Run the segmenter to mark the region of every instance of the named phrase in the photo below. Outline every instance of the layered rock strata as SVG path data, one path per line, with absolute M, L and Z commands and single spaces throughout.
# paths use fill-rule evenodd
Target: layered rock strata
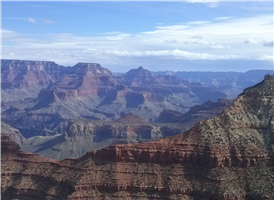
M 5 89 L 10 88 L 21 88 L 25 86 L 34 86 L 36 85 L 47 86 L 51 83 L 57 78 L 59 77 L 59 72 L 62 67 L 57 64 L 53 62 L 47 61 L 32 61 L 10 60 L 2 59 L 1 62 L 1 88 Z
M 152 124 L 133 114 L 129 113 L 124 115 L 119 119 L 114 121 L 84 120 L 85 119 L 74 120 L 70 120 L 66 126 L 64 134 L 60 135 L 60 134 L 53 136 L 42 137 L 38 136 L 29 138 L 25 140 L 21 147 L 24 151 L 34 152 L 38 154 L 52 159 L 77 158 L 81 157 L 88 151 L 95 149 L 101 149 L 110 145 L 117 144 L 139 143 L 157 140 L 171 135 L 175 135 L 180 133 L 183 127 L 177 124 L 173 125 L 165 124 Z

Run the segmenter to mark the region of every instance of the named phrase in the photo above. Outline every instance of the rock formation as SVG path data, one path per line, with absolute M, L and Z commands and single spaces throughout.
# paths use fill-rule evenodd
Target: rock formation
M 25 139 L 22 135 L 18 129 L 12 127 L 8 124 L 2 121 L 1 124 L 1 134 L 9 135 L 10 138 L 18 144 L 21 145 L 24 141 L 25 143 Z
M 74 97 L 90 95 L 96 95 L 102 91 L 106 91 L 108 89 L 113 88 L 116 84 L 116 80 L 112 77 L 112 73 L 107 69 L 100 66 L 100 64 L 94 63 L 78 63 L 73 67 L 68 74 L 65 74 L 58 79 L 56 81 L 49 89 L 59 97 L 59 98 Z
M 20 88 L 26 86 L 34 86 L 36 85 L 47 86 L 54 80 L 59 77 L 59 73 L 61 66 L 60 66 L 53 62 L 45 61 L 27 61 L 15 60 L 11 60 L 1 59 L 1 86 L 3 89 L 10 88 Z
M 64 67 L 57 64 L 53 62 L 47 61 L 39 61 L 17 60 L 13 60 L 1 59 L 1 108 L 2 112 L 12 107 L 20 108 L 24 109 L 28 105 L 30 101 L 36 98 L 39 93 L 42 89 L 47 87 L 53 83 L 59 77 L 61 72 Z
M 2 60 L 1 67 L 2 65 L 2 99 L 1 106 L 2 112 L 17 124 L 15 128 L 19 130 L 23 136 L 27 138 L 38 135 L 43 136 L 52 136 L 65 133 L 70 120 L 87 119 L 109 121 L 119 119 L 122 113 L 132 113 L 139 116 L 148 121 L 154 121 L 163 109 L 171 109 L 186 112 L 193 106 L 202 103 L 209 99 L 224 98 L 225 94 L 211 87 L 206 87 L 200 84 L 192 84 L 177 77 L 173 76 L 155 76 L 149 71 L 140 67 L 141 68 L 131 70 L 122 77 L 116 77 L 108 70 L 96 63 L 79 63 L 72 67 L 66 67 L 60 66 L 53 62 L 34 61 Z
M 192 126 L 197 122 L 208 119 L 213 118 L 219 115 L 225 109 L 230 106 L 233 102 L 233 100 L 229 99 L 220 99 L 215 102 L 210 101 L 210 100 L 205 103 L 201 105 L 196 105 L 191 108 L 188 112 L 183 114 L 183 113 L 173 110 L 163 110 L 156 121 L 158 122 L 165 123 L 175 123 L 179 122 L 184 124 L 184 126 Z
M 164 109 L 160 114 L 158 118 L 157 117 L 156 122 L 165 123 L 175 123 L 180 122 L 180 119 L 183 114 L 184 113 L 174 110 L 172 110 Z
M 274 79 L 273 75 L 267 75 L 263 81 L 253 87 L 247 89 L 218 117 L 197 123 L 193 128 L 185 133 L 148 143 L 111 146 L 97 151 L 91 151 L 79 159 L 67 159 L 60 161 L 54 161 L 32 154 L 19 151 L 19 146 L 6 136 L 2 136 L 2 180 L 1 184 L 2 194 L 2 199 L 82 199 L 184 199 L 229 200 L 274 199 L 274 174 L 273 170 L 274 160 L 274 120 Z
M 184 128 L 184 126 L 177 124 L 152 124 L 133 114 L 129 113 L 122 116 L 121 118 L 114 121 L 105 121 L 81 119 L 75 120 L 69 120 L 63 134 L 59 134 L 52 136 L 48 136 L 40 137 L 42 136 L 31 137 L 27 139 L 22 143 L 21 148 L 26 151 L 33 152 L 52 159 L 77 158 L 81 157 L 88 151 L 95 149 L 101 149 L 110 145 L 117 144 L 139 143 L 157 140 L 169 136 L 179 134 Z

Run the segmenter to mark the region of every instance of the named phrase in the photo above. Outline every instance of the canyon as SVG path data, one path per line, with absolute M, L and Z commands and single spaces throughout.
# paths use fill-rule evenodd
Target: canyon
M 184 132 L 191 128 L 197 122 L 218 116 L 226 108 L 234 102 L 227 98 L 228 94 L 200 78 L 198 71 L 196 80 L 208 84 L 194 83 L 191 74 L 187 81 L 171 73 L 158 75 L 146 69 L 139 67 L 119 76 L 115 75 L 109 70 L 96 63 L 79 63 L 72 67 L 65 67 L 49 61 L 6 60 L 1 59 L 1 81 L 2 85 L 1 92 L 1 122 L 1 134 L 7 134 L 20 145 L 23 150 L 45 156 L 52 159 L 79 158 L 92 149 L 100 149 L 115 144 L 123 144 L 149 142 Z M 218 80 L 228 82 L 232 77 L 222 74 Z M 253 74 L 252 79 L 246 78 L 248 85 L 259 79 Z M 259 77 L 268 71 L 260 70 Z M 128 116 L 132 120 L 125 120 Z M 226 76 L 229 78 L 224 81 Z
M 266 75 L 263 81 L 251 87 L 247 88 L 237 97 L 233 103 L 218 116 L 214 118 L 198 122 L 189 130 L 183 133 L 155 141 L 136 144 L 120 144 L 109 146 L 100 150 L 93 150 L 88 152 L 83 156 L 77 159 L 69 158 L 57 161 L 34 154 L 22 151 L 17 143 L 10 139 L 8 135 L 1 136 L 2 199 L 128 199 L 180 199 L 229 200 L 274 199 L 274 173 L 273 169 L 274 159 L 274 75 Z M 136 116 L 129 115 L 128 118 L 120 118 L 124 121 Z M 147 123 L 139 118 L 137 123 Z
M 175 123 L 156 122 L 160 114 L 164 109 L 171 110 L 176 110 L 183 114 L 195 105 L 202 104 L 208 101 L 216 101 L 227 97 L 226 94 L 213 87 L 205 86 L 199 83 L 191 83 L 175 76 L 169 75 L 165 76 L 155 75 L 142 67 L 131 70 L 120 76 L 113 75 L 111 71 L 96 63 L 79 63 L 72 67 L 65 67 L 50 61 L 3 60 L 1 62 L 1 80 L 2 86 L 1 91 L 2 133 L 12 133 L 11 137 L 25 150 L 55 159 L 62 159 L 67 157 L 74 158 L 84 155 L 86 151 L 102 148 L 117 143 L 133 143 L 146 142 L 177 134 L 184 131 L 194 125 L 197 120 L 205 119 L 216 116 L 221 110 L 212 116 L 205 114 L 199 119 L 189 118 L 189 124 Z M 147 124 L 118 123 L 119 119 L 130 113 L 136 116 L 133 121 L 140 117 L 145 120 Z M 70 146 L 74 147 L 72 152 Z

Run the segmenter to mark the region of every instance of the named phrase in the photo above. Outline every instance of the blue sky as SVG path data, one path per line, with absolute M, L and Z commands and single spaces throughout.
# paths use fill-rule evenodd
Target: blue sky
M 52 61 L 65 66 L 72 66 L 79 62 L 94 62 L 98 63 L 114 72 L 125 72 L 131 69 L 141 66 L 153 71 L 167 70 L 180 71 L 246 71 L 250 69 L 273 69 L 273 2 L 267 1 L 254 2 L 250 1 L 242 2 L 234 1 L 208 1 L 191 0 L 175 2 L 147 2 L 143 1 L 133 2 L 128 1 L 88 2 L 77 2 L 69 1 L 51 2 L 43 1 L 15 2 L 1 1 L 2 58 L 11 59 L 45 60 Z

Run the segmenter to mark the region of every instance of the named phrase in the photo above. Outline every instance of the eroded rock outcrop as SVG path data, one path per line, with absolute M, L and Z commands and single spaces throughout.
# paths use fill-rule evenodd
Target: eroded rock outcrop
M 78 158 L 84 155 L 88 151 L 95 149 L 100 149 L 115 144 L 122 144 L 139 143 L 157 140 L 169 136 L 179 134 L 184 127 L 179 125 L 157 124 L 153 124 L 133 114 L 129 113 L 130 114 L 125 114 L 120 118 L 114 121 L 84 120 L 85 119 L 69 120 L 64 131 L 64 134 L 44 137 L 32 137 L 27 139 L 21 146 L 23 150 L 37 153 L 48 158 L 60 160 L 66 158 Z
M 102 91 L 106 91 L 111 88 L 112 88 L 117 84 L 111 73 L 108 69 L 101 67 L 101 65 L 96 63 L 78 63 L 71 69 L 69 73 L 65 74 L 58 79 L 57 79 L 55 84 L 49 89 L 53 90 L 56 93 L 58 97 L 63 99 L 69 97 L 75 97 L 89 95 L 96 95 Z
M 59 77 L 59 72 L 62 67 L 57 64 L 53 62 L 47 61 L 31 61 L 11 60 L 1 59 L 1 87 L 5 89 L 10 88 L 20 88 L 26 86 L 34 86 L 36 85 L 47 86 L 57 78 Z
M 1 134 L 9 135 L 10 138 L 18 144 L 21 145 L 25 140 L 25 139 L 22 135 L 19 130 L 11 126 L 3 121 L 1 121 Z

